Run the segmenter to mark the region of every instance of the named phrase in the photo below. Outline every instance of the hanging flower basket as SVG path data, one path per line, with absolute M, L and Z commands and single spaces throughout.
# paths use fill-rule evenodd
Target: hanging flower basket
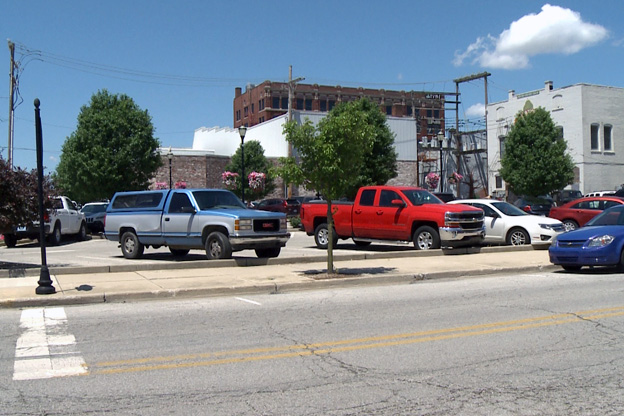
M 254 171 L 248 175 L 249 187 L 253 192 L 259 193 L 263 191 L 265 186 L 266 176 L 264 173 Z
M 231 171 L 226 171 L 222 173 L 222 182 L 225 187 L 230 190 L 234 190 L 237 189 L 238 179 L 239 176 L 238 173 L 230 172 Z
M 453 172 L 451 176 L 448 178 L 448 182 L 453 185 L 460 183 L 463 178 L 463 176 L 456 172 Z
M 187 183 L 184 181 L 179 181 L 175 183 L 175 189 L 186 189 L 187 187 Z
M 437 188 L 440 179 L 439 175 L 433 172 L 428 173 L 425 178 L 425 183 L 430 190 L 433 190 Z
M 155 185 L 155 189 L 157 190 L 161 190 L 168 189 L 168 184 L 165 182 L 156 182 Z

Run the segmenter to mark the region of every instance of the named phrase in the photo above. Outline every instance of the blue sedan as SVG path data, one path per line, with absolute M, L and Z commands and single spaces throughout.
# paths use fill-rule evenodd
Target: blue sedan
M 624 205 L 619 205 L 606 210 L 592 219 L 582 228 L 558 235 L 549 250 L 550 262 L 556 265 L 560 265 L 566 270 L 571 271 L 578 270 L 585 266 L 618 266 L 624 271 Z

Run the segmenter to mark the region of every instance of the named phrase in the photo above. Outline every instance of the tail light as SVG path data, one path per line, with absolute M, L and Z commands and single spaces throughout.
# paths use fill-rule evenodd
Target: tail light
M 49 222 L 50 218 L 49 219 L 49 214 L 50 213 L 46 212 L 44 214 L 44 222 Z
M 523 212 L 524 211 L 528 213 L 532 212 L 531 211 L 531 207 L 529 205 L 525 205 L 523 208 Z
M 283 207 L 288 207 L 288 204 L 286 200 L 284 200 L 283 203 Z

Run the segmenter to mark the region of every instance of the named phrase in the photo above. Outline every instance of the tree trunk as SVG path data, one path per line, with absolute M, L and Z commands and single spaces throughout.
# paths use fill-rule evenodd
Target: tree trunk
M 327 205 L 327 211 L 328 233 L 327 260 L 327 274 L 334 274 L 333 257 L 333 218 L 332 205 L 331 200 L 328 200 Z

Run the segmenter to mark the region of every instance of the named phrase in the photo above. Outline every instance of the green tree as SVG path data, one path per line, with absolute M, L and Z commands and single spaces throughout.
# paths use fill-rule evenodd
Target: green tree
M 245 176 L 247 176 L 252 172 L 264 173 L 266 177 L 264 190 L 259 192 L 255 192 L 249 187 L 247 178 L 245 181 L 245 202 L 256 199 L 260 199 L 275 189 L 274 180 L 271 170 L 272 166 L 268 159 L 264 156 L 264 150 L 259 141 L 253 140 L 244 143 L 244 158 Z M 228 165 L 226 166 L 226 170 L 242 175 L 242 156 L 241 147 L 239 146 Z M 237 188 L 233 191 L 237 196 L 241 197 L 241 181 L 237 181 Z
M 513 192 L 518 195 L 539 196 L 561 189 L 572 182 L 574 177 L 574 164 L 571 157 L 567 152 L 567 143 L 560 135 L 548 112 L 543 107 L 519 113 L 506 138 L 504 152 L 501 162 L 500 174 Z
M 333 259 L 333 212 L 332 200 L 348 194 L 361 178 L 358 169 L 362 164 L 366 154 L 372 149 L 375 130 L 368 112 L 361 110 L 357 101 L 342 104 L 332 111 L 314 127 L 308 119 L 301 126 L 294 122 L 286 123 L 284 130 L 287 140 L 296 149 L 299 160 L 298 164 L 293 158 L 280 158 L 280 175 L 286 180 L 321 193 L 327 201 L 327 213 L 329 238 L 327 268 L 328 274 L 334 274 Z
M 24 225 L 39 218 L 38 179 L 37 171 L 33 170 L 29 172 L 18 167 L 12 169 L 4 159 L 0 156 L 0 233 L 10 233 L 13 227 L 20 225 Z M 45 206 L 50 207 L 49 196 L 51 192 L 52 186 L 49 176 L 44 176 L 43 187 Z
M 57 185 L 67 195 L 76 201 L 85 202 L 110 198 L 116 191 L 140 190 L 147 189 L 156 171 L 163 163 L 157 150 L 160 146 L 159 140 L 154 137 L 154 130 L 148 110 L 141 110 L 129 96 L 122 94 L 112 95 L 105 89 L 92 96 L 90 104 L 82 107 L 78 118 L 77 129 L 66 140 L 62 148 L 62 153 L 54 178 Z
M 395 136 L 389 128 L 385 115 L 380 111 L 379 106 L 368 99 L 364 98 L 356 101 L 353 105 L 355 109 L 361 111 L 366 114 L 367 122 L 373 127 L 372 146 L 364 155 L 364 157 L 358 168 L 352 170 L 357 177 L 352 187 L 346 192 L 345 196 L 350 199 L 354 198 L 359 188 L 363 186 L 374 185 L 382 185 L 387 183 L 391 179 L 397 176 L 397 153 L 394 147 L 394 142 Z M 347 110 L 347 106 L 338 106 L 334 111 L 335 115 Z

